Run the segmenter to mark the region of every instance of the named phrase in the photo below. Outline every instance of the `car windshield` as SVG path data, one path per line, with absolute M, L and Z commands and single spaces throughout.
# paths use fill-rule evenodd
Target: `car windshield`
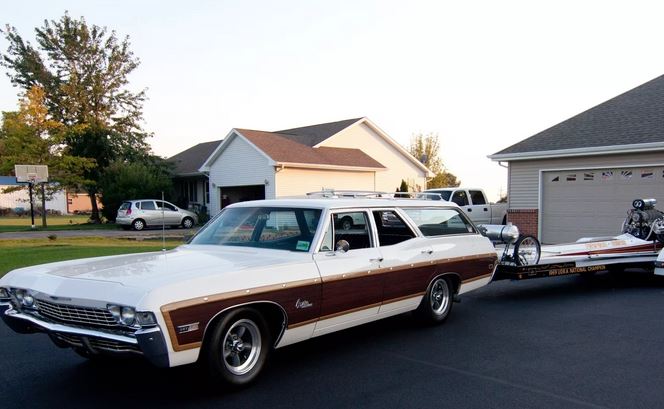
M 451 191 L 425 191 L 420 194 L 419 193 L 417 198 L 421 199 L 434 200 L 440 200 L 449 201 L 451 193 Z
M 226 209 L 192 239 L 191 244 L 207 244 L 275 249 L 293 251 L 309 251 L 320 220 L 321 210 L 317 209 L 270 207 L 237 207 Z

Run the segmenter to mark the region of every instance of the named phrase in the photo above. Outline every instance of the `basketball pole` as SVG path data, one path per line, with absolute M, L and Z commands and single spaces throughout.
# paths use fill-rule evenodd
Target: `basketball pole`
M 30 200 L 31 220 L 31 229 L 35 229 L 34 213 L 34 209 L 33 190 L 33 181 L 29 182 L 29 192 Z
M 45 182 L 41 182 L 42 192 L 42 198 L 41 196 L 42 202 L 42 227 L 45 228 L 47 227 L 47 214 L 46 216 L 47 211 L 46 207 L 45 188 Z

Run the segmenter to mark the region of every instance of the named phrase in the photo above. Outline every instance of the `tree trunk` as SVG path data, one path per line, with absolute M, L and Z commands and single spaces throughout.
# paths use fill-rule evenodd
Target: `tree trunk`
M 96 189 L 92 189 L 87 192 L 91 201 L 91 205 L 92 209 L 90 218 L 91 222 L 97 224 L 101 223 L 98 206 L 97 207 L 96 193 Z

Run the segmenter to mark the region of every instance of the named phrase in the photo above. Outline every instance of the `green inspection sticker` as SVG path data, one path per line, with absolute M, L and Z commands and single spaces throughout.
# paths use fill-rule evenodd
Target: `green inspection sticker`
M 308 241 L 298 241 L 296 246 L 296 250 L 307 251 L 308 251 L 310 244 Z

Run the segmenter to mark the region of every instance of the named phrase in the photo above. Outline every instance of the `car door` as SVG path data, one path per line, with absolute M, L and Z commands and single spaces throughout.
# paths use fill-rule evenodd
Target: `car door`
M 140 202 L 141 217 L 148 225 L 152 225 L 161 224 L 161 210 L 157 211 L 157 208 L 153 200 L 145 200 Z
M 456 190 L 452 195 L 450 200 L 455 203 L 468 215 L 471 220 L 475 221 L 476 217 L 474 212 L 469 200 L 468 194 L 466 190 Z
M 321 316 L 314 330 L 314 336 L 321 335 L 372 320 L 376 317 L 382 300 L 382 276 L 376 272 L 380 265 L 381 255 L 374 241 L 373 226 L 367 210 L 345 210 L 332 212 L 326 222 L 323 239 L 319 249 L 314 255 L 314 259 L 321 276 L 322 286 Z M 355 220 L 351 228 L 341 222 L 349 219 Z M 348 243 L 347 251 L 336 248 Z
M 180 224 L 180 218 L 181 214 L 178 211 L 176 207 L 168 202 L 157 200 L 156 203 L 157 209 L 161 212 L 163 208 L 163 213 L 164 223 L 168 225 L 176 225 Z M 162 214 L 158 215 L 161 219 Z
M 398 313 L 414 309 L 418 306 L 427 288 L 435 273 L 435 265 L 431 263 L 433 250 L 427 239 L 417 235 L 415 228 L 411 226 L 405 217 L 394 209 L 376 209 L 371 212 L 376 226 L 377 242 L 382 257 L 381 270 L 384 277 L 383 284 L 383 300 L 379 311 L 380 315 Z
M 489 205 L 486 201 L 484 194 L 481 190 L 470 190 L 468 191 L 471 203 L 472 213 L 472 220 L 477 224 L 491 224 L 491 213 Z

